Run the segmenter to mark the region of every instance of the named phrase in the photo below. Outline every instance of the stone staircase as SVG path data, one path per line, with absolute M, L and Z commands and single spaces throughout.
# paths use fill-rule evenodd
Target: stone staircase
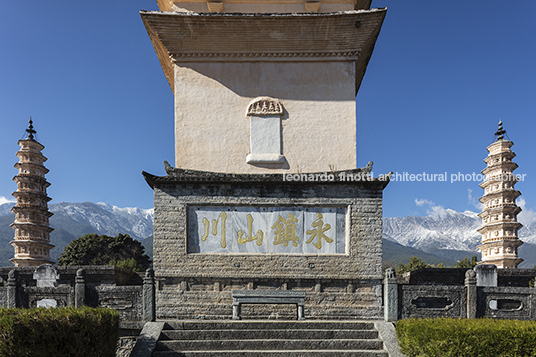
M 179 357 L 216 356 L 220 357 L 251 356 L 289 357 L 326 356 L 389 357 L 388 352 L 383 349 L 383 342 L 380 338 L 373 322 L 345 321 L 230 321 L 184 321 L 166 323 L 161 333 L 152 356 L 157 357 Z

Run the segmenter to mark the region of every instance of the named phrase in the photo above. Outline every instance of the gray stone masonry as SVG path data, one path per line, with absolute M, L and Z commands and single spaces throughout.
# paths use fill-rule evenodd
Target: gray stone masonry
M 164 327 L 165 323 L 163 322 L 146 322 L 142 330 L 130 355 L 130 357 L 150 357 L 155 349 L 157 342 Z
M 297 320 L 304 320 L 304 308 L 306 293 L 303 291 L 293 291 L 279 290 L 275 291 L 261 290 L 235 290 L 232 292 L 233 302 L 233 319 L 237 320 L 241 319 L 241 308 L 243 304 L 293 304 L 297 306 Z
M 187 318 L 228 319 L 232 317 L 232 290 L 303 290 L 307 292 L 305 307 L 307 318 L 382 318 L 382 192 L 389 180 L 389 176 L 372 179 L 368 174 L 371 167 L 344 172 L 347 178 L 349 174 L 366 178 L 358 181 L 340 181 L 340 172 L 327 172 L 333 177 L 333 181 L 288 181 L 280 174 L 267 174 L 259 175 L 215 173 L 176 169 L 166 166 L 167 176 L 159 177 L 143 173 L 147 182 L 154 190 L 154 222 L 153 263 L 157 285 L 156 297 L 157 318 Z M 188 211 L 189 206 L 296 207 L 344 207 L 346 211 L 346 254 L 228 254 L 188 253 Z M 294 315 L 289 307 L 251 306 L 257 318 L 290 318 Z
M 397 279 L 395 275 L 394 269 L 388 268 L 385 273 L 384 284 L 384 317 L 385 321 L 398 321 L 398 288 Z
M 155 289 L 154 270 L 151 268 L 147 269 L 145 277 L 143 281 L 143 321 L 156 321 L 155 293 Z
M 402 356 L 391 353 L 394 349 L 387 350 L 385 341 L 389 341 L 389 346 L 392 347 L 393 340 L 385 337 L 394 333 L 392 326 L 385 326 L 381 338 L 375 326 L 377 322 L 353 321 L 246 321 L 190 321 L 170 322 L 165 325 L 152 356 L 257 356 L 302 357 L 318 356 L 327 357 L 375 357 Z
M 48 265 L 37 267 L 12 267 L 6 275 L 7 280 L 1 279 L 0 284 L 0 306 L 11 308 L 52 307 L 81 307 L 85 305 L 93 307 L 107 307 L 116 309 L 120 314 L 122 330 L 139 330 L 135 322 L 155 320 L 155 287 L 154 276 L 151 270 L 146 271 L 145 279 L 132 279 L 133 273 L 137 278 L 137 274 L 112 267 L 103 266 L 55 267 Z M 130 281 L 140 281 L 137 285 L 117 285 L 113 282 L 122 279 L 127 282 L 129 279 L 124 279 L 124 275 L 130 275 Z M 113 276 L 117 271 L 119 276 Z M 98 277 L 104 277 L 100 282 Z
M 75 308 L 79 308 L 85 305 L 85 273 L 84 269 L 78 269 L 76 273 L 75 284 Z
M 392 322 L 376 321 L 374 323 L 375 328 L 378 330 L 379 337 L 383 342 L 383 349 L 387 351 L 390 357 L 405 357 L 405 355 L 401 353 L 398 342 L 395 327 Z
M 529 287 L 528 278 L 535 275 L 536 271 L 531 269 L 516 271 L 512 269 L 495 269 L 495 266 L 478 265 L 473 269 L 454 269 L 450 268 L 436 269 L 424 269 L 404 275 L 402 279 L 398 279 L 398 284 L 399 318 L 435 318 L 439 317 L 462 318 L 490 318 L 532 320 L 536 319 L 536 288 Z M 389 313 L 389 304 L 394 300 L 394 291 L 388 287 L 390 272 L 386 272 L 384 283 L 386 320 Z M 464 283 L 457 283 L 461 272 L 465 273 Z M 502 277 L 501 284 L 497 285 L 497 276 Z M 479 287 L 478 280 L 479 273 L 481 278 Z M 442 276 L 437 273 L 442 270 Z
M 476 273 L 472 270 L 467 270 L 466 274 L 465 283 L 466 290 L 467 294 L 467 318 L 474 319 L 477 315 L 477 284 Z

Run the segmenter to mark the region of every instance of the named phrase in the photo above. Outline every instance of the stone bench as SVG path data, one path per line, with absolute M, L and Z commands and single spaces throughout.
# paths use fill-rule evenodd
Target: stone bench
M 298 320 L 305 320 L 304 313 L 305 298 L 306 294 L 305 291 L 297 291 L 277 290 L 273 291 L 265 290 L 232 290 L 233 304 L 233 319 L 237 320 L 241 319 L 241 304 L 295 304 L 297 307 L 297 314 Z

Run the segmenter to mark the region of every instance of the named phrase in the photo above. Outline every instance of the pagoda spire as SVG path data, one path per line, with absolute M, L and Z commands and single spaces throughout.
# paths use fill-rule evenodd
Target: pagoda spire
M 15 238 L 9 243 L 15 248 L 15 255 L 10 261 L 17 266 L 38 266 L 45 263 L 53 263 L 50 257 L 50 251 L 54 246 L 50 244 L 50 233 L 54 229 L 49 227 L 49 218 L 53 215 L 48 209 L 47 203 L 51 200 L 47 195 L 46 188 L 51 185 L 45 180 L 45 174 L 49 171 L 43 164 L 47 159 L 41 152 L 45 147 L 34 139 L 36 132 L 33 127 L 33 123 L 30 117 L 28 129 L 27 127 L 25 137 L 18 142 L 20 149 L 16 154 L 20 161 L 14 165 L 20 171 L 13 179 L 17 184 L 17 189 L 12 195 L 17 199 L 17 203 L 12 209 L 15 219 L 11 226 L 15 231 Z
M 506 132 L 503 128 L 503 124 L 501 119 L 498 124 L 498 129 L 496 133 L 495 132 L 496 140 L 496 141 L 503 140 L 504 140 L 504 136 L 506 133 Z
M 478 231 L 482 236 L 482 244 L 478 247 L 482 253 L 482 259 L 480 264 L 493 264 L 500 268 L 516 268 L 523 260 L 518 257 L 518 249 L 523 243 L 518 237 L 518 231 L 522 226 L 517 220 L 517 215 L 521 212 L 521 208 L 516 205 L 516 198 L 522 194 L 513 187 L 520 179 L 512 172 L 519 166 L 511 160 L 517 155 L 511 150 L 513 142 L 503 138 L 506 133 L 500 120 L 497 132 L 495 133 L 496 139 L 492 144 L 487 147 L 489 154 L 484 160 L 487 166 L 482 172 L 486 177 L 480 185 L 484 190 L 484 195 L 480 198 L 483 208 L 479 216 L 482 220 L 482 227 Z
M 26 132 L 25 137 L 29 140 L 35 141 L 34 134 L 38 133 L 34 130 L 33 126 L 33 122 L 30 115 L 30 117 L 29 124 L 27 130 L 26 128 Z

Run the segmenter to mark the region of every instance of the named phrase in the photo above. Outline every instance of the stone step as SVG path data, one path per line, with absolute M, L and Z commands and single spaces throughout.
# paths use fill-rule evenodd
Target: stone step
M 388 353 L 383 348 L 383 343 L 372 321 L 275 321 L 241 320 L 205 321 L 187 320 L 189 321 L 170 321 L 165 324 L 152 356 L 157 357 L 172 357 L 176 356 L 191 357 L 255 357 L 344 357 L 348 356 L 367 357 L 388 357 Z
M 205 330 L 201 332 L 197 330 L 163 330 L 160 339 L 163 340 L 228 340 L 237 339 L 238 335 L 242 339 L 302 339 L 306 340 L 317 339 L 374 339 L 378 338 L 378 331 L 369 329 L 365 330 L 349 329 L 342 330 L 320 329 L 291 329 L 287 330 L 279 329 L 251 329 L 247 330 L 243 329 L 224 329 L 220 330 Z
M 302 350 L 306 349 L 313 350 L 344 350 L 348 349 L 355 350 L 381 350 L 383 347 L 383 342 L 378 339 L 327 339 L 313 340 L 291 339 L 256 339 L 252 340 L 238 339 L 233 340 L 200 340 L 178 341 L 158 341 L 156 349 L 159 351 L 195 351 L 202 350 L 206 351 L 233 350 L 290 350 Z
M 374 323 L 365 321 L 276 321 L 262 321 L 248 320 L 232 321 L 227 320 L 223 321 L 191 321 L 167 322 L 166 329 L 179 330 L 262 330 L 269 330 L 280 329 L 284 330 L 299 329 L 299 330 L 308 329 L 337 330 L 374 330 Z
M 389 357 L 388 352 L 383 350 L 324 350 L 320 351 L 308 350 L 277 350 L 267 351 L 245 350 L 240 351 L 232 350 L 226 351 L 188 351 L 184 352 L 166 351 L 154 351 L 152 357 L 199 357 L 203 356 L 210 357 Z

